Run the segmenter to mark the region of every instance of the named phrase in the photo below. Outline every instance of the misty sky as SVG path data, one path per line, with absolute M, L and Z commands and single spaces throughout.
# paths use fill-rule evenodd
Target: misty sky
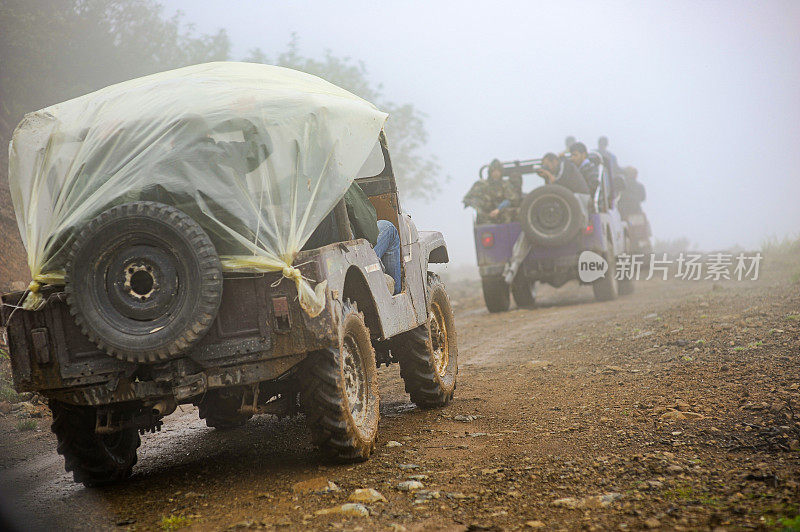
M 739 244 L 755 249 L 767 235 L 800 235 L 800 2 L 492 2 L 372 1 L 306 2 L 164 0 L 167 15 L 180 9 L 200 33 L 228 29 L 236 60 L 256 46 L 275 56 L 297 32 L 303 55 L 318 56 L 326 50 L 364 62 L 373 80 L 382 83 L 387 100 L 412 103 L 428 115 L 429 147 L 451 179 L 438 200 L 427 206 L 404 202 L 420 228 L 444 231 L 454 262 L 474 262 L 471 210 L 464 210 L 460 200 L 477 175 L 478 168 L 494 157 L 508 160 L 532 157 L 563 149 L 563 138 L 570 133 L 594 148 L 598 135 L 606 134 L 621 164 L 636 166 L 649 195 L 645 206 L 657 239 L 686 237 L 703 249 Z M 527 178 L 526 191 L 542 179 Z

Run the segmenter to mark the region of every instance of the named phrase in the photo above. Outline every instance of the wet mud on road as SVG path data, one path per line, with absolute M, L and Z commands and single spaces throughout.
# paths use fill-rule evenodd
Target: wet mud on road
M 574 285 L 540 291 L 539 309 L 487 314 L 475 281 L 448 284 L 455 307 L 459 338 L 459 383 L 453 403 L 442 410 L 415 409 L 404 392 L 397 367 L 381 368 L 382 415 L 377 450 L 367 463 L 340 465 L 323 462 L 310 444 L 302 419 L 253 418 L 244 428 L 220 432 L 206 427 L 193 408 L 184 406 L 167 419 L 161 432 L 144 436 L 133 478 L 123 485 L 86 490 L 65 473 L 45 416 L 36 432 L 17 432 L 13 416 L 0 417 L 0 480 L 5 500 L 27 523 L 69 529 L 223 529 L 227 528 L 409 530 L 620 529 L 768 529 L 797 514 L 800 497 L 800 266 L 795 256 L 765 262 L 759 282 L 640 282 L 634 294 L 608 303 L 594 303 L 590 288 Z M 386 500 L 361 502 L 370 515 L 336 514 L 358 488 L 375 488 Z M 398 488 L 401 481 L 418 481 L 408 492 Z

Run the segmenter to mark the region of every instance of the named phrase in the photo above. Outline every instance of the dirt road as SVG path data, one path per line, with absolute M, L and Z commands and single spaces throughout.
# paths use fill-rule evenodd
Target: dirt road
M 322 464 L 308 442 L 303 419 L 254 418 L 242 429 L 224 432 L 208 429 L 188 406 L 172 415 L 161 433 L 145 435 L 133 479 L 124 485 L 94 490 L 75 485 L 65 473 L 46 419 L 39 420 L 40 431 L 18 432 L 13 416 L 0 417 L 0 486 L 15 492 L 4 497 L 27 522 L 70 529 L 202 529 L 249 528 L 381 530 L 622 529 L 771 529 L 798 516 L 800 496 L 800 264 L 797 254 L 766 261 L 759 282 L 641 282 L 635 294 L 607 303 L 593 303 L 590 288 L 568 287 L 540 292 L 540 308 L 490 315 L 484 310 L 476 282 L 450 283 L 458 323 L 460 372 L 455 401 L 443 410 L 419 411 L 408 401 L 396 367 L 381 369 L 382 417 L 377 451 L 369 462 L 353 465 Z M 374 488 L 387 500 L 364 503 L 369 516 L 345 516 L 323 510 L 342 507 L 357 488 Z M 416 479 L 423 487 L 400 492 L 398 483 Z

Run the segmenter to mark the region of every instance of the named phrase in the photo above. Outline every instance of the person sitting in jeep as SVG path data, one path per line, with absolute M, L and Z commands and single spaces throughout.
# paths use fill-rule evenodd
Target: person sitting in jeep
M 497 158 L 490 163 L 488 170 L 489 176 L 487 180 L 482 179 L 475 183 L 463 199 L 464 206 L 476 208 L 477 213 L 477 224 L 501 224 L 510 223 L 516 220 L 521 199 L 521 183 L 503 179 L 503 165 Z
M 546 179 L 547 183 L 561 185 L 575 193 L 584 194 L 590 194 L 585 180 L 576 166 L 569 160 L 561 159 L 555 154 L 551 152 L 544 155 L 542 159 L 542 168 L 535 170 L 537 174 Z
M 401 263 L 400 240 L 397 228 L 389 220 L 378 220 L 375 208 L 361 188 L 357 183 L 353 182 L 343 198 L 346 206 L 347 216 L 353 235 L 355 239 L 362 238 L 368 241 L 381 261 L 387 274 L 393 278 L 393 294 L 398 294 L 401 290 Z M 315 249 L 333 243 L 345 240 L 345 236 L 340 235 L 336 223 L 335 210 L 332 210 L 317 227 L 303 247 L 304 250 Z
M 570 148 L 570 159 L 579 170 L 584 177 L 590 193 L 593 194 L 599 185 L 598 170 L 597 164 L 589 158 L 586 146 L 581 142 L 575 142 Z

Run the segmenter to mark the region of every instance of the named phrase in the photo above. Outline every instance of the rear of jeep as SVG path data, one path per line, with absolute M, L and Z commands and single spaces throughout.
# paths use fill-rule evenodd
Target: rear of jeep
M 299 304 L 296 286 L 280 273 L 226 275 L 221 287 L 223 293 L 217 316 L 207 333 L 188 352 L 156 362 L 120 360 L 93 342 L 73 319 L 65 291 L 50 286 L 41 290 L 45 303 L 40 311 L 19 309 L 26 292 L 4 294 L 2 318 L 7 328 L 14 382 L 18 391 L 36 391 L 49 399 L 53 415 L 53 426 L 65 464 L 76 480 L 90 486 L 127 479 L 135 462 L 140 433 L 160 430 L 164 419 L 180 404 L 194 404 L 208 426 L 226 430 L 244 424 L 253 414 L 293 415 L 305 412 L 314 441 L 327 456 L 348 460 L 366 459 L 373 450 L 379 418 L 376 369 L 380 365 L 399 361 L 404 381 L 413 401 L 422 407 L 441 407 L 452 398 L 457 370 L 457 350 L 452 312 L 443 286 L 434 274 L 427 274 L 420 286 L 421 308 L 414 310 L 410 285 L 398 296 L 390 295 L 383 272 L 373 269 L 378 261 L 370 245 L 363 240 L 351 240 L 300 253 L 297 260 L 304 278 L 328 280 L 327 303 L 321 314 L 311 318 Z M 428 260 L 447 260 L 440 234 L 423 234 L 406 266 L 405 282 L 413 282 L 412 268 L 427 268 Z M 389 307 L 395 302 L 404 312 Z
M 511 294 L 519 308 L 532 308 L 535 304 L 535 284 L 541 281 L 557 288 L 572 280 L 579 280 L 579 256 L 585 251 L 591 251 L 604 258 L 609 264 L 609 273 L 591 283 L 597 300 L 609 300 L 632 289 L 631 283 L 623 281 L 623 287 L 614 278 L 615 258 L 620 254 L 630 251 L 626 226 L 621 220 L 615 204 L 615 194 L 607 163 L 600 166 L 600 185 L 593 196 L 578 194 L 556 184 L 543 185 L 526 194 L 520 206 L 519 222 L 504 224 L 487 224 L 474 226 L 476 252 L 486 306 L 491 313 L 509 310 Z M 504 175 L 525 175 L 534 173 L 542 161 L 533 159 L 504 163 Z
M 2 318 L 7 327 L 14 383 L 18 391 L 36 391 L 49 399 L 60 453 L 76 481 L 97 486 L 130 476 L 142 432 L 159 430 L 164 420 L 180 404 L 194 404 L 209 426 L 222 429 L 239 426 L 255 414 L 306 415 L 313 442 L 330 458 L 365 460 L 374 449 L 379 419 L 378 364 L 399 362 L 407 393 L 419 407 L 439 407 L 452 400 L 457 370 L 457 346 L 452 311 L 443 283 L 427 270 L 429 262 L 447 262 L 446 246 L 439 232 L 418 232 L 400 206 L 382 127 L 385 115 L 363 100 L 310 75 L 259 65 L 215 63 L 154 75 L 164 83 L 126 82 L 26 117 L 13 136 L 10 182 L 34 280 L 27 291 L 2 295 Z M 377 155 L 378 169 L 358 180 L 380 219 L 389 220 L 399 234 L 403 285 L 390 288 L 380 260 L 366 240 L 353 238 L 343 195 L 371 153 Z M 330 241 L 302 250 L 311 233 L 327 219 L 335 219 Z M 156 102 L 149 122 L 143 121 L 137 98 Z M 207 114 L 183 112 L 184 105 Z M 197 79 L 207 84 L 198 94 Z

